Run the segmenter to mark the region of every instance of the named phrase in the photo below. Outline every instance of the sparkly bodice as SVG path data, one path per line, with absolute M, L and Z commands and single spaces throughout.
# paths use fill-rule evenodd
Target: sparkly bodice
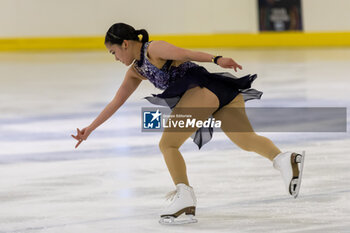
M 147 57 L 147 49 L 149 45 L 152 41 L 150 41 L 143 44 L 141 51 L 140 60 L 135 60 L 133 65 L 138 72 L 152 83 L 154 84 L 154 86 L 162 90 L 164 90 L 177 80 L 183 77 L 188 69 L 198 66 L 197 64 L 188 61 L 183 63 L 177 67 L 171 66 L 172 60 L 168 60 L 161 69 L 160 69 L 152 64 Z

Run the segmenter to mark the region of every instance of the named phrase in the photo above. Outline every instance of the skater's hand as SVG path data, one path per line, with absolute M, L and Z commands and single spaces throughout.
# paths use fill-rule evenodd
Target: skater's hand
M 75 136 L 76 135 L 71 135 L 72 137 L 78 141 L 78 142 L 75 147 L 76 148 L 80 145 L 83 140 L 86 140 L 92 131 L 89 127 L 86 127 L 81 130 L 80 131 L 78 127 L 77 130 L 77 135 Z
M 242 66 L 238 64 L 231 58 L 222 57 L 218 59 L 217 63 L 220 67 L 225 68 L 233 68 L 237 73 L 237 68 L 241 70 L 242 70 Z

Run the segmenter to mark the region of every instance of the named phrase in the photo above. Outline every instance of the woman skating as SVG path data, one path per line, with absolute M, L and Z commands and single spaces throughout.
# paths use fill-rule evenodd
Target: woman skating
M 186 109 L 186 113 L 198 120 L 205 120 L 212 117 L 222 122 L 221 128 L 232 142 L 244 150 L 255 152 L 265 157 L 273 162 L 273 166 L 280 171 L 290 195 L 296 197 L 299 192 L 304 155 L 290 152 L 281 153 L 271 140 L 255 133 L 247 117 L 244 107 L 247 100 L 261 98 L 262 92 L 250 88 L 257 75 L 248 75 L 238 79 L 229 73 L 210 73 L 203 67 L 191 62 L 213 62 L 222 67 L 236 70 L 243 68 L 232 59 L 201 52 L 184 49 L 174 46 L 164 41 L 148 41 L 148 33 L 144 30 L 136 30 L 128 24 L 119 23 L 111 26 L 105 36 L 105 45 L 109 52 L 114 55 L 116 60 L 130 67 L 126 73 L 124 80 L 114 98 L 89 126 L 78 131 L 76 136 L 72 135 L 78 141 L 76 148 L 82 141 L 87 139 L 90 133 L 114 114 L 137 88 L 142 80 L 149 80 L 156 87 L 164 91 L 160 94 L 145 98 L 153 104 L 169 106 L 172 110 L 172 116 L 182 112 Z M 213 129 L 203 127 L 199 129 L 195 128 L 185 130 L 177 129 L 177 133 L 170 129 L 165 128 L 158 146 L 163 155 L 171 176 L 176 187 L 176 191 L 172 192 L 172 202 L 161 214 L 160 223 L 185 223 L 196 222 L 194 218 L 196 207 L 196 199 L 193 189 L 189 183 L 184 160 L 179 150 L 180 146 L 194 133 L 194 141 L 200 148 L 212 138 Z M 189 220 L 178 222 L 175 218 L 184 213 L 190 216 Z

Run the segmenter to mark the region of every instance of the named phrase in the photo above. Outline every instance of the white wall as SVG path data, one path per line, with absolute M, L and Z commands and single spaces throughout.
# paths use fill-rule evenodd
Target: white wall
M 134 0 L 130 1 L 126 0 L 0 0 L 0 37 L 46 36 L 68 36 L 91 35 L 104 35 L 109 26 L 116 22 L 125 22 L 132 25 L 136 28 L 145 28 L 154 34 L 185 33 L 246 32 L 255 32 L 257 24 L 255 0 L 146 0 Z
M 257 12 L 257 0 L 251 0 L 130 0 L 9 0 L 0 0 L 0 38 L 13 37 L 73 36 L 103 36 L 109 26 L 116 22 L 123 22 L 133 25 L 136 29 L 145 28 L 152 34 L 217 33 L 246 33 L 257 32 L 258 27 Z M 305 31 L 350 31 L 350 0 L 303 0 L 304 24 Z
M 304 20 L 304 27 L 305 31 L 350 31 L 350 0 L 303 0 Z

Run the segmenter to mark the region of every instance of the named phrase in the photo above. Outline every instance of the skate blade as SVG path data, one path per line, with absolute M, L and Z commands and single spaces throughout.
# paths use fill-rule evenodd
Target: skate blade
M 198 221 L 199 220 L 192 218 L 195 216 L 191 215 L 185 215 L 189 217 L 189 219 L 176 219 L 176 218 L 172 216 L 166 217 L 162 217 L 159 221 L 160 224 L 165 225 L 180 225 L 184 224 L 197 223 Z
M 291 195 L 295 198 L 297 198 L 298 197 L 301 185 L 302 176 L 304 163 L 305 155 L 305 151 L 302 151 L 301 158 L 298 158 L 297 162 L 299 165 L 299 174 L 298 179 L 293 179 L 291 182 L 291 187 L 294 187 L 295 185 L 295 189 L 291 191 Z

